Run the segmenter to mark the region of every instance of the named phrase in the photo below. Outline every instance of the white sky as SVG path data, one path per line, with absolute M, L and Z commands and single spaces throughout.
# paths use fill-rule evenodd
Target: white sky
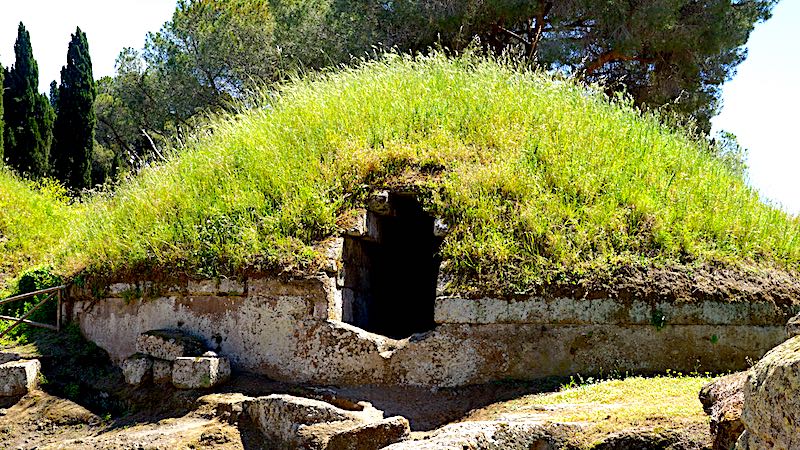
M 41 92 L 48 92 L 50 81 L 60 81 L 60 69 L 66 62 L 66 54 L 71 35 L 78 26 L 87 34 L 95 78 L 113 74 L 116 59 L 123 47 L 143 48 L 147 31 L 158 31 L 166 21 L 170 20 L 177 0 L 24 0 L 20 1 L 2 0 L 0 4 L 0 62 L 7 68 L 14 62 L 14 43 L 16 39 L 18 25 L 21 20 L 30 34 L 33 51 L 39 66 Z
M 739 66 L 737 75 L 724 86 L 724 106 L 722 112 L 713 122 L 715 129 L 724 129 L 736 134 L 741 145 L 749 150 L 749 176 L 751 184 L 761 191 L 763 196 L 781 204 L 790 212 L 800 215 L 800 139 L 796 133 L 800 130 L 800 28 L 800 0 L 782 0 L 775 9 L 773 18 L 757 27 L 748 41 L 749 57 Z
M 781 0 L 771 20 L 757 27 L 749 42 L 749 58 L 739 67 L 738 74 L 724 86 L 724 109 L 714 121 L 714 129 L 725 129 L 737 135 L 741 144 L 749 150 L 750 181 L 764 196 L 796 214 L 800 213 L 800 140 L 794 135 L 795 127 L 800 127 L 800 33 L 800 0 Z M 13 63 L 13 47 L 19 21 L 23 22 L 30 33 L 35 57 L 40 67 L 40 90 L 47 93 L 51 80 L 59 80 L 61 66 L 65 63 L 67 47 L 71 34 L 78 25 L 87 34 L 96 78 L 113 74 L 116 57 L 123 47 L 142 48 L 146 32 L 158 30 L 172 16 L 176 0 L 42 0 L 12 1 L 4 0 L 0 19 L 0 63 L 7 67 Z

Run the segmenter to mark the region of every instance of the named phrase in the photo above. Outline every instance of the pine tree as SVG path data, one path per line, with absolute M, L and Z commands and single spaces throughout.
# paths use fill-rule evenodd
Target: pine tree
M 4 89 L 5 157 L 9 165 L 21 172 L 36 177 L 47 175 L 49 168 L 49 154 L 52 137 L 52 129 L 54 114 L 46 97 L 38 92 L 38 66 L 33 56 L 29 33 L 20 22 L 15 47 L 15 64 L 5 74 Z
M 67 185 L 75 189 L 91 187 L 91 169 L 96 120 L 94 105 L 96 90 L 92 70 L 92 65 L 85 33 L 78 27 L 69 44 L 67 56 L 67 65 L 61 69 L 61 81 L 56 98 L 58 115 L 55 124 L 52 158 L 53 174 Z

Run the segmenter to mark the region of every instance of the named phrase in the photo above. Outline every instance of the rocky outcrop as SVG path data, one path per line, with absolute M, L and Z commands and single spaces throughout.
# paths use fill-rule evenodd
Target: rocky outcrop
M 744 388 L 747 378 L 747 372 L 741 372 L 720 378 L 715 381 L 704 386 L 700 392 L 699 397 L 705 411 L 710 417 L 710 427 L 713 440 L 713 450 L 730 450 L 744 430 L 744 426 L 741 420 L 744 396 Z
M 742 419 L 746 430 L 737 442 L 736 449 L 782 449 L 791 450 L 800 449 L 800 336 L 796 336 L 770 351 L 750 370 L 744 392 L 744 404 Z
M 379 449 L 405 438 L 409 433 L 409 422 L 401 416 L 383 419 L 383 413 L 367 403 L 359 403 L 360 410 L 345 410 L 322 401 L 286 395 L 271 395 L 250 400 L 245 408 L 249 416 L 267 438 L 281 448 L 295 448 L 327 450 L 340 450 L 353 449 L 364 450 Z
M 17 396 L 23 396 L 36 387 L 41 366 L 39 360 L 28 360 L 26 361 L 11 361 L 0 365 L 0 397 Z

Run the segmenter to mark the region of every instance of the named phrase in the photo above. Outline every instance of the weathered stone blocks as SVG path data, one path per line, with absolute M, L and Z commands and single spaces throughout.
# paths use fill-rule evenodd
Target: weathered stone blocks
M 180 357 L 174 361 L 172 369 L 172 381 L 175 386 L 180 389 L 203 389 L 212 387 L 227 381 L 231 374 L 231 368 L 228 360 L 221 357 Z
M 271 395 L 254 399 L 247 404 L 246 411 L 253 421 L 270 440 L 282 448 L 296 448 L 336 450 L 350 449 L 369 450 L 381 448 L 405 438 L 409 433 L 408 421 L 402 417 L 383 418 L 383 413 L 368 404 L 360 404 L 361 410 L 345 410 L 322 401 L 286 395 Z
M 153 359 L 149 356 L 144 354 L 138 353 L 124 360 L 122 366 L 123 375 L 127 384 L 137 386 L 141 385 L 151 380 L 153 367 Z
M 17 396 L 24 395 L 30 390 L 36 388 L 39 373 L 41 366 L 39 360 L 28 360 L 26 361 L 14 361 L 5 363 L 0 366 L 0 397 L 7 396 Z
M 179 357 L 198 356 L 202 354 L 205 350 L 204 344 L 197 338 L 176 330 L 153 330 L 141 334 L 136 341 L 136 348 L 137 352 L 148 355 L 158 359 L 173 361 Z
M 770 351 L 750 370 L 744 393 L 744 406 L 742 417 L 746 431 L 736 444 L 738 449 L 760 449 L 764 448 L 777 449 L 800 449 L 800 336 L 796 336 Z
M 124 360 L 122 366 L 123 374 L 127 383 L 136 386 L 151 382 L 158 384 L 171 383 L 181 389 L 199 389 L 210 388 L 227 381 L 231 374 L 230 362 L 226 358 L 220 357 L 214 352 L 207 351 L 200 340 L 176 330 L 154 330 L 142 334 L 137 338 L 136 345 L 138 353 Z

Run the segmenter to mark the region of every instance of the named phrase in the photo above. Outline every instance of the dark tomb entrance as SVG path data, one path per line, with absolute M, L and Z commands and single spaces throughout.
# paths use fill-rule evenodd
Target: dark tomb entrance
M 439 251 L 442 238 L 434 236 L 434 219 L 426 213 L 413 195 L 391 194 L 384 193 L 384 199 L 367 212 L 364 232 L 357 236 L 346 236 L 343 255 L 344 271 L 343 297 L 345 321 L 371 332 L 398 339 L 434 328 L 434 305 L 439 267 L 441 262 Z

